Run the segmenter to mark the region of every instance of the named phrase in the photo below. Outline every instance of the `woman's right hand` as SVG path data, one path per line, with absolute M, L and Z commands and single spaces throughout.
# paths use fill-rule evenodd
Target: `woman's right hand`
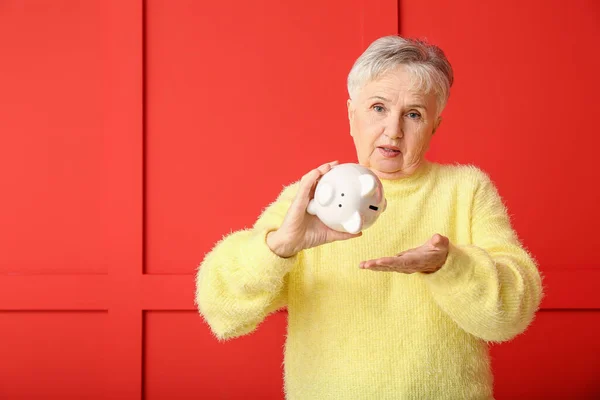
M 278 230 L 270 232 L 267 237 L 267 244 L 272 251 L 279 256 L 285 258 L 290 257 L 303 250 L 339 240 L 345 240 L 361 236 L 362 233 L 352 234 L 336 231 L 328 227 L 319 220 L 317 216 L 308 214 L 306 210 L 314 192 L 318 180 L 334 166 L 339 163 L 335 161 L 320 166 L 304 175 L 300 181 L 298 191 L 287 213 L 281 226 Z

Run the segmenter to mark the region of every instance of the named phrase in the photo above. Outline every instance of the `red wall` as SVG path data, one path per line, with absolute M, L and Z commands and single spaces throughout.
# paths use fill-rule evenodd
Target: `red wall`
M 547 288 L 542 310 L 526 334 L 492 349 L 497 399 L 594 398 L 600 395 L 599 366 L 600 296 L 596 290 L 600 269 L 595 255 L 594 222 L 600 222 L 598 170 L 593 163 L 600 140 L 595 132 L 595 116 L 600 88 L 598 51 L 600 4 L 593 0 L 556 1 L 392 0 L 216 2 L 140 0 L 54 1 L 10 1 L 0 4 L 0 161 L 2 192 L 0 204 L 0 399 L 89 399 L 282 398 L 282 352 L 285 330 L 285 312 L 270 317 L 255 334 L 223 344 L 217 343 L 194 309 L 194 272 L 202 257 L 223 234 L 249 225 L 282 188 L 315 165 L 333 159 L 354 161 L 354 153 L 347 127 L 345 77 L 354 60 L 376 36 L 397 33 L 428 38 L 444 48 L 455 69 L 456 83 L 429 156 L 436 161 L 472 163 L 488 170 L 508 204 L 517 231 L 540 262 Z
M 495 181 L 509 208 L 515 227 L 524 243 L 536 257 L 544 274 L 547 295 L 535 322 L 527 333 L 512 342 L 492 347 L 497 399 L 531 398 L 600 398 L 600 360 L 600 344 L 594 339 L 600 335 L 599 292 L 594 288 L 600 277 L 594 242 L 600 215 L 600 176 L 596 161 L 600 142 L 596 121 L 600 89 L 600 54 L 597 50 L 600 39 L 600 1 L 573 0 L 567 3 L 555 0 L 485 2 L 468 0 L 402 0 L 400 10 L 400 30 L 403 34 L 427 37 L 445 50 L 456 72 L 455 83 L 439 134 L 432 145 L 431 158 L 445 162 L 473 163 L 487 170 Z

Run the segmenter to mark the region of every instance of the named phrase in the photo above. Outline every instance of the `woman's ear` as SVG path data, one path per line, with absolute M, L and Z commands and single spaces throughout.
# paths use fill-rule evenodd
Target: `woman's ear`
M 347 99 L 348 118 L 350 126 L 350 135 L 353 136 L 353 132 L 352 128 L 354 117 L 354 107 L 351 99 Z
M 435 123 L 432 133 L 432 135 L 435 134 L 435 133 L 441 124 L 442 120 L 442 118 L 440 117 L 438 117 Z

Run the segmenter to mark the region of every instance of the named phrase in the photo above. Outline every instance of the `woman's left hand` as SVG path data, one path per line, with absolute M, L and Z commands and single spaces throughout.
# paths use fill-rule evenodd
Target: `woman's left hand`
M 415 272 L 432 273 L 440 269 L 446 261 L 449 249 L 449 239 L 436 233 L 431 239 L 419 247 L 402 252 L 393 257 L 386 257 L 373 260 L 364 261 L 360 263 L 359 268 L 376 271 L 397 272 L 410 274 Z

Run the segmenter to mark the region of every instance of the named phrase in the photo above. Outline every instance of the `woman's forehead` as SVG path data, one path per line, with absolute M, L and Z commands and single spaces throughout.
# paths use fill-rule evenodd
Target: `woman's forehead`
M 410 99 L 414 101 L 426 103 L 432 99 L 432 95 L 428 93 L 416 83 L 412 80 L 407 81 L 394 79 L 381 79 L 369 82 L 363 87 L 360 94 L 364 100 L 380 100 L 394 103 L 400 99 Z
M 416 75 L 409 70 L 401 67 L 389 71 L 374 79 L 366 82 L 361 91 L 362 97 L 368 97 L 378 96 L 382 97 L 391 96 L 397 97 L 400 95 L 404 97 L 408 96 L 412 98 L 418 98 L 425 101 L 430 95 L 426 89 L 424 82 Z

